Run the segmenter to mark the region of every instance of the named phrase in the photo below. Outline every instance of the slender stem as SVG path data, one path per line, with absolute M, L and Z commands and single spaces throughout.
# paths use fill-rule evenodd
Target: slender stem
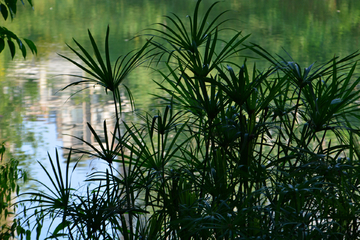
M 121 119 L 119 115 L 120 113 L 121 115 L 121 110 L 119 114 L 118 110 L 117 105 L 118 105 L 117 101 L 117 97 L 118 97 L 120 101 L 120 95 L 118 90 L 117 88 L 116 92 L 113 92 L 113 98 L 115 106 L 115 115 L 117 124 L 120 124 L 120 121 Z M 121 135 L 120 126 L 118 129 L 118 135 L 120 141 L 121 139 Z M 120 102 L 119 105 L 121 104 Z
M 124 177 L 124 179 L 126 191 L 127 208 L 132 208 L 132 205 L 130 197 L 131 195 L 128 179 L 124 155 L 124 148 L 122 147 L 121 146 L 120 150 L 122 165 Z M 115 107 L 116 120 L 116 124 L 120 124 L 121 119 L 119 115 L 120 113 L 121 115 L 121 109 L 120 112 L 119 114 L 117 105 L 119 104 L 120 105 L 122 103 L 118 103 L 117 98 L 120 100 L 120 94 L 118 89 L 116 89 L 114 93 L 113 91 L 113 96 Z M 129 213 L 129 223 L 130 237 L 131 239 L 133 235 L 134 236 L 133 232 L 133 228 L 132 213 Z M 120 142 L 122 141 L 122 137 L 120 127 L 119 125 L 118 130 L 118 137 Z M 126 229 L 124 232 L 125 236 L 126 234 Z
M 208 136 L 206 136 L 206 130 L 205 133 L 206 143 L 205 147 L 206 147 L 205 151 L 205 155 L 203 171 L 203 176 L 201 186 L 202 186 L 200 190 L 200 198 L 203 198 L 203 185 L 204 185 L 206 169 L 209 156 L 211 136 L 212 134 L 212 119 L 209 119 L 209 129 Z
M 295 108 L 292 124 L 291 126 L 289 139 L 288 143 L 288 147 L 289 147 L 292 141 L 292 134 L 294 134 L 294 127 L 296 119 L 299 106 L 299 104 L 301 96 L 302 88 L 299 88 L 299 93 L 295 107 Z

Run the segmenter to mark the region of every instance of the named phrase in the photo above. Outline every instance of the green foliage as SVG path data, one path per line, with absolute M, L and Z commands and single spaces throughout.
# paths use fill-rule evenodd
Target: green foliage
M 26 173 L 18 169 L 19 162 L 15 159 L 5 160 L 4 155 L 6 150 L 4 142 L 0 146 L 0 217 L 0 239 L 6 240 L 11 239 L 17 235 L 22 236 L 30 234 L 27 232 L 19 225 L 19 221 L 15 218 L 14 218 L 17 207 L 18 209 L 18 204 L 13 204 L 14 196 L 19 194 L 19 186 L 18 182 L 21 177 L 26 182 Z
M 6 21 L 9 14 L 12 20 L 13 19 L 17 11 L 17 0 L 5 0 L 5 2 L 0 3 L 0 10 L 2 15 L 5 21 Z M 32 0 L 28 0 L 28 4 L 29 3 L 32 8 L 33 6 Z M 24 4 L 23 0 L 21 0 L 22 4 L 24 5 Z
M 23 57 L 25 58 L 27 54 L 26 48 L 26 44 L 33 54 L 37 54 L 37 49 L 35 45 L 31 40 L 24 38 L 23 37 L 23 41 L 14 33 L 6 28 L 0 26 L 0 53 L 2 52 L 5 47 L 6 43 L 7 43 L 9 49 L 11 54 L 11 57 L 14 58 L 16 52 L 15 43 L 16 43 L 21 51 Z M 5 0 L 5 2 L 0 2 L 0 11 L 5 21 L 8 17 L 10 15 L 12 21 L 17 11 L 17 0 Z M 28 0 L 28 2 L 33 8 L 32 0 Z M 23 0 L 21 0 L 22 4 L 24 4 Z
M 120 99 L 120 94 L 119 90 L 125 78 L 137 67 L 153 57 L 152 49 L 148 49 L 150 42 L 149 41 L 139 50 L 134 53 L 132 51 L 124 56 L 118 57 L 114 66 L 113 67 L 110 57 L 109 38 L 110 29 L 108 25 L 105 41 L 105 60 L 104 60 L 94 39 L 90 31 L 88 33 L 95 57 L 92 57 L 90 53 L 85 49 L 74 39 L 75 44 L 80 48 L 81 52 L 76 51 L 76 50 L 68 45 L 68 47 L 84 62 L 84 66 L 65 56 L 61 55 L 60 56 L 68 60 L 91 76 L 89 77 L 75 75 L 75 77 L 82 79 L 66 86 L 63 90 L 74 85 L 85 84 L 97 84 L 105 88 L 105 91 L 111 91 L 113 95 L 116 104 Z M 134 104 L 130 90 L 124 85 L 132 104 Z M 121 112 L 121 103 L 118 108 Z
M 360 79 L 355 77 L 357 53 L 341 58 L 335 57 L 322 65 L 303 68 L 293 60 L 273 55 L 258 45 L 242 45 L 248 36 L 242 37 L 238 31 L 228 40 L 221 39 L 224 11 L 210 20 L 211 12 L 217 3 L 210 6 L 201 20 L 199 12 L 200 0 L 196 4 L 193 17 L 188 17 L 188 25 L 176 15 L 166 17 L 170 25 L 160 24 L 163 30 L 151 29 L 155 35 L 139 51 L 117 58 L 114 68 L 110 59 L 109 27 L 105 39 L 105 61 L 90 31 L 89 36 L 94 57 L 81 45 L 75 41 L 80 51 L 69 48 L 83 61 L 83 65 L 68 57 L 62 56 L 89 74 L 65 88 L 79 84 L 98 84 L 111 92 L 115 103 L 116 120 L 113 132 L 109 133 L 106 121 L 103 126 L 104 138 L 88 123 L 96 143 L 87 142 L 75 136 L 91 149 L 72 149 L 104 161 L 108 164 L 107 170 L 94 172 L 85 180 L 91 184 L 82 189 L 72 189 L 70 174 L 71 150 L 68 156 L 64 181 L 58 155 L 55 163 L 49 155 L 52 173 L 41 165 L 53 186 L 46 186 L 48 193 L 35 191 L 27 193 L 24 202 L 32 202 L 38 229 L 42 228 L 42 222 L 48 217 L 54 222 L 57 217 L 61 222 L 50 232 L 49 238 L 64 236 L 70 239 L 355 239 L 359 234 L 359 164 L 360 150 L 359 146 L 360 94 L 357 89 Z M 163 79 L 156 83 L 164 93 L 159 98 L 166 104 L 155 113 L 140 114 L 142 120 L 139 124 L 122 122 L 120 89 L 127 75 L 146 61 L 150 62 L 159 56 L 155 62 L 165 69 L 158 71 Z M 239 59 L 244 49 L 250 50 L 269 62 L 270 67 L 263 71 L 254 66 L 249 68 L 246 59 Z

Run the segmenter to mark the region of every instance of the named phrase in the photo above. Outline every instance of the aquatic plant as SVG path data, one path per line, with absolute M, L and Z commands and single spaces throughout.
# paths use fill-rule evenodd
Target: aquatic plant
M 217 3 L 212 4 L 201 19 L 199 12 L 201 1 L 197 1 L 193 16 L 187 16 L 187 23 L 175 14 L 166 17 L 169 24 L 159 24 L 161 28 L 149 29 L 151 37 L 141 49 L 118 59 L 114 67 L 110 64 L 109 27 L 105 39 L 105 61 L 90 31 L 89 36 L 95 58 L 75 40 L 80 51 L 70 48 L 84 63 L 80 64 L 73 59 L 63 56 L 89 75 L 66 87 L 81 84 L 98 84 L 114 95 L 116 125 L 110 137 L 105 121 L 103 126 L 104 138 L 100 136 L 89 123 L 88 127 L 96 140 L 94 144 L 81 139 L 90 149 L 73 149 L 68 155 L 64 181 L 58 159 L 49 158 L 52 172 L 44 170 L 54 186 L 50 193 L 28 192 L 26 201 L 34 202 L 33 208 L 38 219 L 59 218 L 60 222 L 50 234 L 50 238 L 65 236 L 70 239 L 330 239 L 356 239 L 359 234 L 359 165 L 360 149 L 358 141 L 360 112 L 358 106 L 360 95 L 356 88 L 360 81 L 355 75 L 357 52 L 343 58 L 335 57 L 322 65 L 303 67 L 294 60 L 274 55 L 256 44 L 244 44 L 247 37 L 235 31 L 233 37 L 227 40 L 220 37 L 227 20 L 224 11 L 209 20 Z M 156 68 L 163 78 L 156 83 L 164 93 L 156 96 L 165 104 L 155 113 L 142 114 L 140 124 L 121 121 L 120 87 L 130 72 L 144 62 L 165 66 L 165 71 Z M 96 185 L 85 189 L 72 189 L 69 177 L 71 152 L 83 153 L 107 162 L 108 170 L 91 173 L 86 181 Z M 241 55 L 245 50 L 252 51 L 271 64 L 267 70 L 258 70 L 255 64 L 250 69 L 247 59 Z

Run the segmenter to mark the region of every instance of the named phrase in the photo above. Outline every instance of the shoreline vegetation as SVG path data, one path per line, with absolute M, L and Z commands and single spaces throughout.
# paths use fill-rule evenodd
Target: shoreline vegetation
M 215 14 L 219 2 L 214 3 L 201 14 L 198 9 L 202 2 L 197 0 L 193 14 L 184 20 L 175 14 L 166 16 L 166 22 L 146 30 L 147 41 L 142 47 L 117 58 L 115 63 L 111 60 L 110 27 L 106 31 L 104 47 L 100 47 L 89 29 L 88 34 L 91 50 L 74 39 L 74 46 L 67 45 L 77 58 L 60 55 L 85 72 L 86 76 L 75 76 L 78 80 L 65 87 L 81 86 L 85 89 L 97 85 L 104 87 L 104 93 L 112 96 L 115 108 L 115 126 L 110 130 L 105 120 L 100 133 L 89 122 L 88 127 L 96 144 L 89 143 L 79 136 L 73 136 L 86 145 L 88 149 L 69 149 L 66 168 L 62 170 L 57 150 L 54 158 L 49 155 L 50 169 L 39 163 L 51 182 L 50 186 L 35 180 L 48 191 L 44 192 L 34 189 L 21 194 L 16 203 L 25 206 L 23 215 L 8 232 L 8 239 L 17 235 L 21 239 L 28 239 L 35 228 L 38 236 L 45 230 L 49 239 L 281 239 L 356 239 L 360 233 L 359 222 L 360 197 L 359 186 L 360 177 L 359 112 L 360 92 L 358 88 L 360 80 L 355 74 L 359 54 L 356 52 L 342 58 L 335 57 L 322 64 L 303 67 L 290 57 L 274 55 L 260 46 L 251 42 L 251 36 L 223 27 L 228 20 L 226 11 Z M 164 93 L 153 96 L 161 103 L 156 113 L 150 112 L 137 115 L 143 120 L 139 123 L 123 122 L 121 100 L 125 94 L 132 104 L 136 100 L 123 82 L 138 66 L 148 66 L 162 77 L 154 82 Z M 83 188 L 75 189 L 72 185 L 71 175 L 76 169 L 75 153 L 85 155 L 106 163 L 109 167 L 104 171 L 95 171 L 88 175 Z M 247 50 L 269 63 L 265 70 L 247 64 Z M 231 38 L 223 39 L 221 34 L 226 31 L 234 33 Z M 44 221 L 51 222 L 49 230 L 44 228 Z

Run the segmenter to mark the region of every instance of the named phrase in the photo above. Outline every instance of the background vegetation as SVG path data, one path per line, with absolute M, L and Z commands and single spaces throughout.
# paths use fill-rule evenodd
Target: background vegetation
M 11 57 L 14 58 L 16 51 L 16 45 L 20 49 L 23 57 L 25 58 L 27 54 L 26 49 L 26 44 L 29 49 L 30 49 L 32 53 L 36 53 L 37 51 L 36 47 L 32 41 L 28 39 L 25 38 L 21 39 L 14 33 L 6 28 L 2 26 L 0 26 L 0 52 L 2 52 L 5 47 L 5 45 L 7 45 L 10 51 Z M 11 19 L 12 21 L 14 17 L 17 12 L 17 0 L 8 0 L 6 1 L 1 1 L 0 4 L 0 11 L 2 16 L 4 20 Z M 28 2 L 32 7 L 32 1 L 28 0 Z M 22 3 L 24 4 L 23 0 Z

